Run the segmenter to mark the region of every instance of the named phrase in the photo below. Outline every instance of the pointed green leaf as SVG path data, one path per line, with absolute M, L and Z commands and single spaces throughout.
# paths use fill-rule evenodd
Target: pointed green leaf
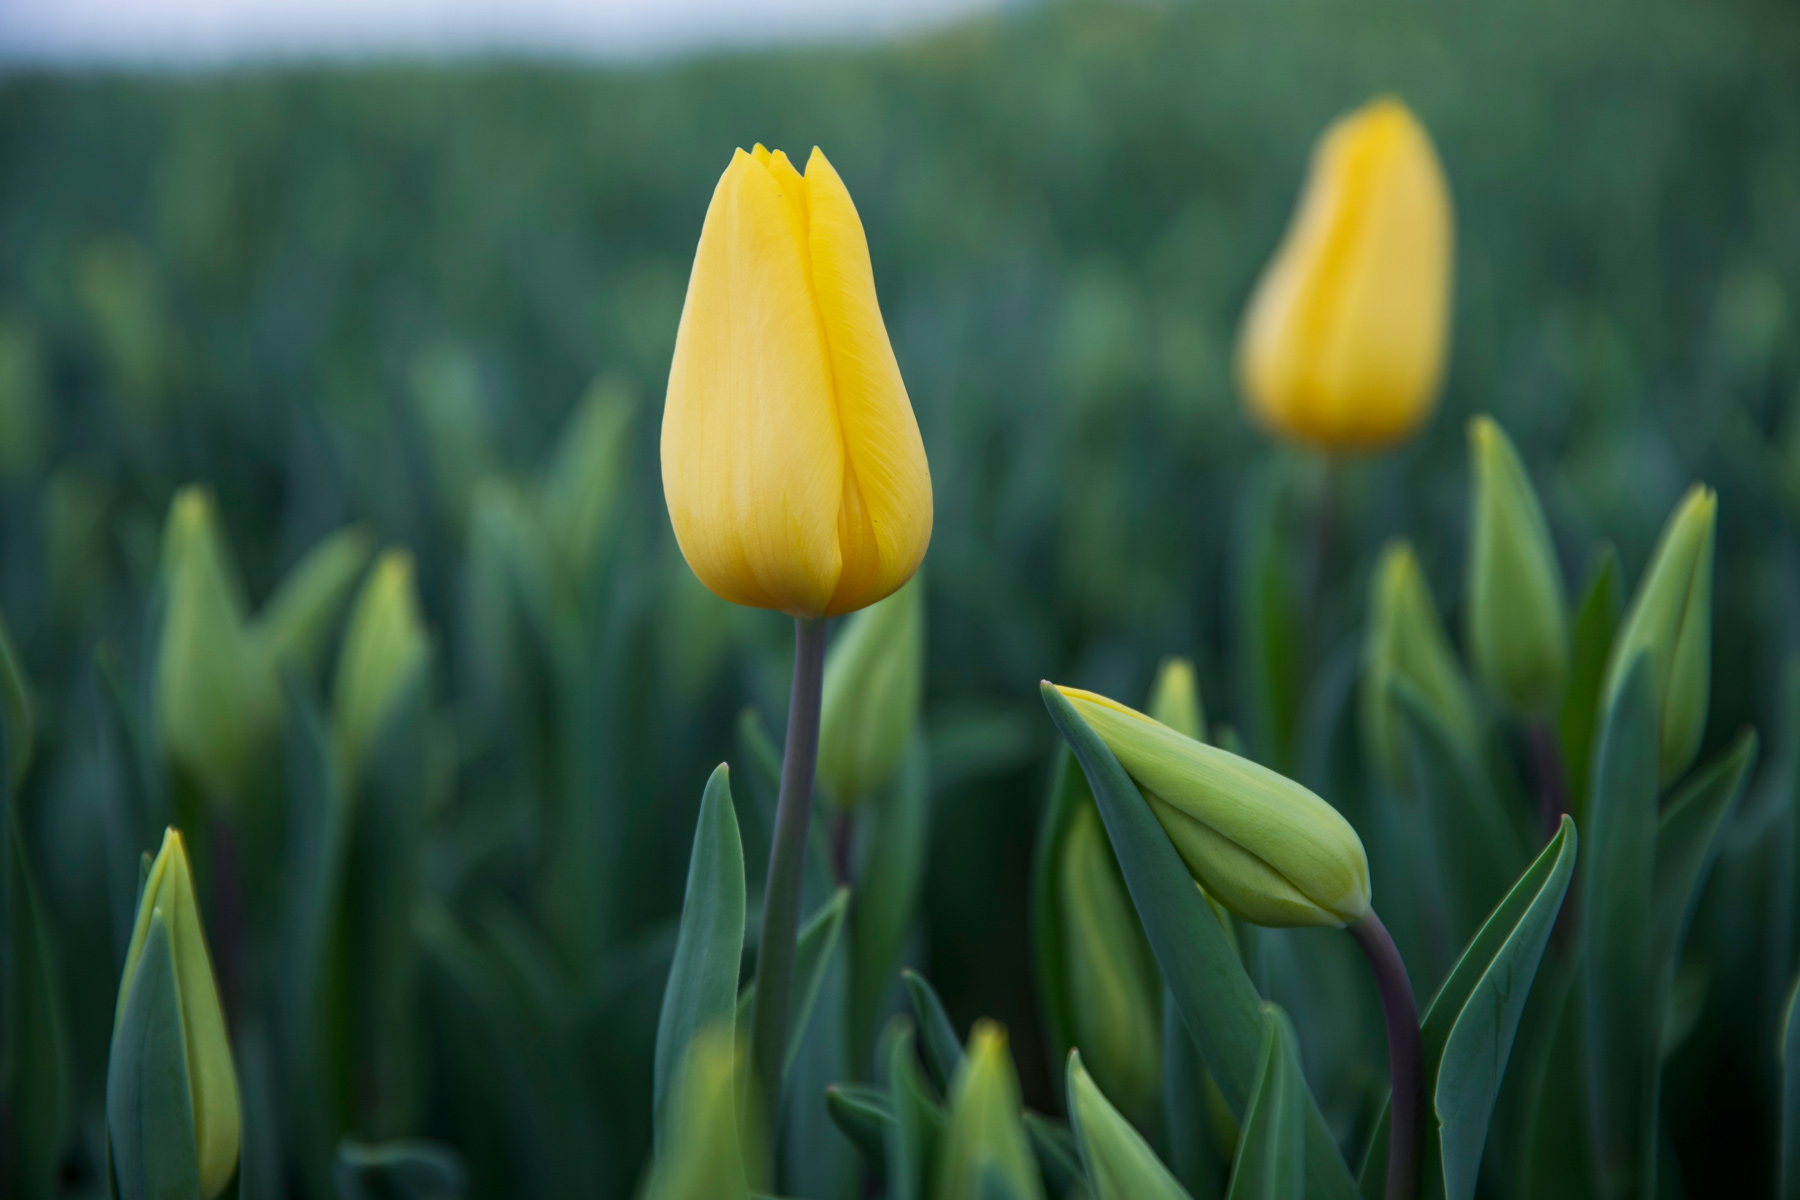
M 919 1069 L 913 1034 L 903 1017 L 896 1017 L 890 1025 L 887 1056 L 890 1106 L 893 1122 L 889 1129 L 886 1152 L 888 1200 L 927 1200 L 929 1183 L 936 1177 L 938 1149 L 945 1122 L 943 1110 L 928 1093 L 928 1086 Z
M 950 1082 L 962 1066 L 963 1049 L 938 995 L 927 980 L 916 971 L 908 970 L 902 974 L 914 1007 L 925 1062 L 935 1084 L 942 1094 L 948 1094 Z
M 189 1081 L 187 1051 L 172 943 L 162 912 L 152 912 L 109 1054 L 106 1095 L 107 1128 L 111 1162 L 121 1200 L 193 1200 L 200 1195 L 199 1161 Z
M 841 1083 L 829 1086 L 825 1094 L 826 1108 L 833 1122 L 866 1158 L 872 1170 L 879 1176 L 886 1173 L 886 1148 L 894 1120 L 887 1091 L 872 1086 L 852 1083 Z
M 1220 1154 L 1209 1110 L 1208 1089 L 1216 1096 L 1217 1090 L 1207 1077 L 1173 997 L 1165 991 L 1163 1010 L 1163 1109 L 1170 1168 L 1179 1182 L 1198 1200 L 1218 1200 L 1222 1194 L 1227 1164 Z
M 1641 652 L 1625 677 L 1605 722 L 1596 763 L 1580 891 L 1584 961 L 1580 999 L 1580 1027 L 1596 1165 L 1606 1193 L 1623 1194 L 1638 1179 L 1654 1177 L 1655 1143 L 1644 1136 L 1659 1025 L 1651 1001 L 1656 980 L 1653 959 L 1653 876 L 1656 854 L 1659 788 L 1658 719 L 1649 654 Z
M 669 1102 L 675 1074 L 684 1060 L 689 1043 L 701 1029 L 733 1020 L 742 954 L 746 902 L 742 850 L 730 794 L 728 768 L 722 763 L 711 775 L 702 798 L 674 956 L 665 990 L 656 1038 L 653 1095 L 656 1141 L 659 1152 L 667 1148 Z
M 929 833 L 931 790 L 930 764 L 923 735 L 914 735 L 895 781 L 870 800 L 865 810 L 874 823 L 869 844 L 876 850 L 865 857 L 851 913 L 852 934 L 849 944 L 851 962 L 850 1041 L 853 1051 L 852 1065 L 859 1070 L 865 1064 L 906 938 L 914 927 Z
M 1584 827 L 1595 735 L 1598 727 L 1600 695 L 1611 647 L 1623 609 L 1623 589 L 1618 554 L 1609 544 L 1600 549 L 1573 620 L 1570 674 L 1558 721 L 1558 729 L 1569 777 L 1572 810 L 1579 826 Z
M 300 668 L 310 668 L 324 647 L 354 583 L 360 575 L 374 548 L 371 538 L 361 530 L 348 527 L 320 541 L 295 564 L 253 622 L 250 631 L 270 664 L 290 663 Z
M 1075 1041 L 1065 953 L 1067 942 L 1063 927 L 1062 907 L 1057 901 L 1055 874 L 1061 844 L 1080 805 L 1092 802 L 1092 792 L 1072 752 L 1065 746 L 1058 749 L 1057 764 L 1034 850 L 1031 899 L 1034 951 L 1040 1007 L 1043 1013 L 1046 1045 L 1054 1071 L 1064 1062 Z
M 1021 1120 L 1048 1194 L 1058 1200 L 1088 1200 L 1089 1195 L 1078 1148 L 1069 1126 L 1026 1109 Z
M 1055 724 L 1075 753 L 1093 789 L 1107 832 L 1151 947 L 1201 1056 L 1235 1115 L 1242 1117 L 1264 1058 L 1264 1018 L 1261 1002 L 1223 930 L 1146 802 L 1107 747 L 1053 686 L 1041 689 Z M 1332 1134 L 1310 1093 L 1302 1089 L 1305 1120 L 1306 1173 L 1317 1196 L 1326 1200 L 1356 1196 L 1356 1187 Z
M 805 1040 L 805 1035 L 841 936 L 851 893 L 847 887 L 839 887 L 827 902 L 806 919 L 797 933 L 793 971 L 794 986 L 790 1033 L 784 1066 L 784 1079 L 791 1070 Z M 754 1012 L 756 988 L 753 980 L 744 987 L 737 1001 L 736 1019 L 740 1037 L 748 1039 Z
M 1392 681 L 1393 707 L 1399 728 L 1406 785 L 1414 792 L 1413 800 L 1427 813 L 1436 842 L 1440 872 L 1452 910 L 1448 915 L 1450 946 L 1463 944 L 1479 927 L 1483 919 L 1503 897 L 1531 858 L 1517 828 L 1486 772 L 1458 743 L 1418 691 L 1402 679 Z
M 1192 1200 L 1132 1125 L 1107 1100 L 1083 1067 L 1078 1050 L 1070 1053 L 1067 1077 L 1067 1091 L 1071 1121 L 1094 1200 Z M 1296 1133 L 1301 1128 L 1296 1110 Z
M 1695 774 L 1662 810 L 1657 823 L 1653 876 L 1652 961 L 1672 976 L 1681 938 L 1717 847 L 1719 830 L 1747 780 L 1757 758 L 1758 740 L 1754 731 L 1745 731 L 1728 749 Z
M 1305 1116 L 1308 1093 L 1300 1068 L 1297 1041 L 1289 1020 L 1279 1006 L 1269 1005 L 1263 1052 L 1245 1115 L 1226 1200 L 1301 1200 L 1306 1194 L 1311 1159 L 1305 1152 Z

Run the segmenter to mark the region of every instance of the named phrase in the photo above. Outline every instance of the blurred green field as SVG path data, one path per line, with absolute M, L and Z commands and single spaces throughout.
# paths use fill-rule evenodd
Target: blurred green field
M 1030 1104 L 1057 1107 L 1036 1018 L 1025 899 L 1053 738 L 1035 687 L 1042 677 L 1139 698 L 1164 654 L 1195 658 L 1210 717 L 1237 725 L 1255 756 L 1318 781 L 1329 756 L 1311 664 L 1354 662 L 1370 562 L 1390 534 L 1413 537 L 1453 631 L 1462 569 L 1466 417 L 1492 411 L 1512 433 L 1538 483 L 1573 586 L 1597 540 L 1615 541 L 1634 581 L 1667 511 L 1695 478 L 1720 491 L 1711 755 L 1747 724 L 1763 730 L 1765 768 L 1734 823 L 1689 945 L 1711 980 L 1697 1034 L 1670 1063 L 1669 1121 L 1696 1197 L 1710 1180 L 1770 1181 L 1775 1022 L 1796 958 L 1794 813 L 1791 665 L 1800 654 L 1800 12 L 1784 2 L 1207 3 L 1038 6 L 890 47 L 785 51 L 603 69 L 553 63 L 309 66 L 199 75 L 14 72 L 0 80 L 0 604 L 36 690 L 40 740 L 20 810 L 60 953 L 88 1156 L 71 1160 L 71 1194 L 95 1194 L 93 1146 L 135 845 L 115 800 L 132 768 L 108 731 L 95 647 L 112 647 L 129 689 L 145 689 L 161 524 L 177 486 L 208 484 L 254 603 L 321 537 L 349 521 L 413 552 L 436 655 L 426 726 L 429 809 L 418 871 L 421 902 L 461 923 L 472 954 L 497 960 L 492 996 L 426 953 L 414 1090 L 381 1117 L 459 1144 L 484 1195 L 628 1195 L 648 1151 L 649 1050 L 701 786 L 722 758 L 739 770 L 745 705 L 780 733 L 791 642 L 785 617 L 733 608 L 699 588 L 674 547 L 658 481 L 657 422 L 689 266 L 707 199 L 734 146 L 824 147 L 857 199 L 890 332 L 932 463 L 937 522 L 926 568 L 933 826 L 915 962 L 927 967 L 959 1026 L 984 1013 L 1008 1024 Z M 1239 307 L 1286 222 L 1313 137 L 1332 116 L 1383 91 L 1401 95 L 1438 139 L 1459 224 L 1454 352 L 1441 412 L 1420 438 L 1391 456 L 1346 464 L 1329 587 L 1308 621 L 1291 687 L 1272 699 L 1249 694 L 1249 544 L 1272 522 L 1306 570 L 1319 464 L 1269 443 L 1239 412 L 1230 365 Z M 595 382 L 630 410 L 602 552 L 576 588 L 584 660 L 565 661 L 479 548 L 506 544 L 482 516 L 547 470 L 570 412 Z M 278 971 L 251 953 L 246 992 L 279 992 Z M 1710 919 L 1721 888 L 1766 920 Z M 279 909 L 280 868 L 259 883 Z

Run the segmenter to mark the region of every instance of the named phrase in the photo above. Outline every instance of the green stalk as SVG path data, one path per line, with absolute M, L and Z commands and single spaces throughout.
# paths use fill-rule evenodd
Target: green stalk
M 750 1053 L 762 1103 L 762 1117 L 772 1135 L 778 1127 L 782 1072 L 786 1056 L 793 965 L 818 746 L 826 625 L 824 618 L 796 618 L 796 652 L 782 772 L 765 891 L 762 931 L 756 971 L 756 1000 Z
M 1386 1022 L 1391 1072 L 1390 1136 L 1385 1200 L 1412 1200 L 1416 1195 L 1424 1112 L 1423 1051 L 1416 1002 L 1403 960 L 1378 916 L 1372 908 L 1361 919 L 1351 924 L 1348 929 L 1368 958 L 1377 981 Z

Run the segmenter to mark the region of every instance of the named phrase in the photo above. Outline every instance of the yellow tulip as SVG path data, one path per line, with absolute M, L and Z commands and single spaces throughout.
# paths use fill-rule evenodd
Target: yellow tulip
M 1440 163 L 1426 131 L 1400 101 L 1383 97 L 1339 119 L 1328 128 L 1315 149 L 1306 185 L 1283 242 L 1256 286 L 1242 325 L 1238 353 L 1240 382 L 1256 420 L 1277 435 L 1331 449 L 1376 449 L 1407 438 L 1428 418 L 1435 404 L 1446 358 L 1454 246 L 1452 202 Z
M 894 592 L 912 576 L 926 552 L 932 525 L 931 484 L 923 445 L 878 306 L 869 255 L 859 215 L 839 176 L 816 147 L 803 176 L 784 155 L 758 145 L 752 154 L 738 150 L 716 187 L 703 226 L 675 345 L 662 428 L 661 457 L 665 495 L 678 542 L 691 569 L 710 590 L 733 603 L 782 611 L 799 618 L 836 615 L 862 608 Z

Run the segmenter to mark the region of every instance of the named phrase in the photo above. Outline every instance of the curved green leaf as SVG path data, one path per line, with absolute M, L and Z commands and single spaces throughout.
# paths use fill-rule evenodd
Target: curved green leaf
M 939 1147 L 945 1123 L 944 1111 L 930 1096 L 918 1066 L 913 1034 L 902 1016 L 891 1021 L 887 1055 L 890 1109 L 894 1120 L 889 1128 L 886 1155 L 888 1170 L 886 1183 L 888 1200 L 927 1200 L 929 1181 L 935 1178 Z
M 1222 1195 L 1227 1163 L 1221 1153 L 1211 1112 L 1223 1114 L 1223 1103 L 1205 1071 L 1172 996 L 1165 991 L 1163 1010 L 1163 1107 L 1169 1163 L 1176 1178 L 1198 1200 L 1217 1200 Z
M 806 919 L 797 932 L 793 970 L 795 983 L 789 1040 L 784 1065 L 784 1080 L 791 1071 L 805 1041 L 805 1035 L 841 937 L 851 893 L 847 887 L 839 887 L 829 900 Z M 753 980 L 745 986 L 737 1002 L 736 1019 L 740 1037 L 747 1040 L 754 1013 L 756 988 Z
M 873 1086 L 851 1083 L 829 1085 L 825 1094 L 826 1109 L 833 1122 L 867 1159 L 873 1171 L 880 1177 L 886 1174 L 886 1149 L 893 1122 L 889 1093 Z
M 1032 865 L 1031 905 L 1034 958 L 1047 1049 L 1054 1070 L 1065 1060 L 1075 1040 L 1064 950 L 1067 942 L 1063 929 L 1062 906 L 1057 902 L 1054 875 L 1059 848 L 1076 811 L 1093 796 L 1073 753 L 1065 746 L 1059 750 L 1054 777 L 1038 833 Z
M 925 1062 L 940 1093 L 947 1095 L 950 1083 L 962 1065 L 964 1054 L 962 1045 L 937 994 L 928 981 L 916 971 L 908 970 L 902 974 L 916 1014 Z
M 665 990 L 656 1038 L 653 1092 L 656 1145 L 660 1153 L 666 1146 L 669 1132 L 667 1108 L 674 1080 L 694 1036 L 705 1027 L 732 1022 L 737 1002 L 737 985 L 742 954 L 746 900 L 742 848 L 730 794 L 728 768 L 722 763 L 711 775 L 702 798 L 674 956 Z
M 1067 1125 L 1026 1109 L 1022 1116 L 1022 1123 L 1048 1195 L 1056 1200 L 1090 1200 L 1084 1172 L 1074 1136 Z
M 1109 1103 L 1083 1067 L 1078 1050 L 1070 1052 L 1066 1086 L 1070 1117 L 1094 1200 L 1192 1200 L 1130 1123 Z
M 1307 1179 L 1311 1160 L 1306 1151 L 1306 1111 L 1310 1096 L 1301 1072 L 1296 1037 L 1286 1014 L 1274 1004 L 1266 1006 L 1266 1025 L 1260 1061 L 1244 1119 L 1226 1200 L 1300 1200 L 1307 1195 Z
M 1652 960 L 1672 976 L 1681 938 L 1717 848 L 1719 829 L 1741 791 L 1757 758 L 1758 738 L 1754 731 L 1744 731 L 1729 748 L 1695 774 L 1662 810 L 1657 824 L 1653 873 Z
M 869 843 L 876 851 L 865 856 L 851 913 L 852 935 L 849 943 L 851 966 L 850 1043 L 854 1050 L 853 1067 L 864 1067 L 906 938 L 913 927 L 924 870 L 930 823 L 931 771 L 924 736 L 914 733 L 895 781 L 870 800 L 869 810 L 874 823 Z
M 1264 1057 L 1265 1018 L 1260 1000 L 1218 921 L 1149 808 L 1112 753 L 1055 688 L 1047 684 L 1041 689 L 1052 718 L 1086 774 L 1144 930 L 1193 1040 L 1235 1116 L 1243 1117 Z M 1356 1187 L 1332 1134 L 1310 1093 L 1303 1090 L 1306 1173 L 1317 1197 L 1327 1200 L 1356 1196 Z

